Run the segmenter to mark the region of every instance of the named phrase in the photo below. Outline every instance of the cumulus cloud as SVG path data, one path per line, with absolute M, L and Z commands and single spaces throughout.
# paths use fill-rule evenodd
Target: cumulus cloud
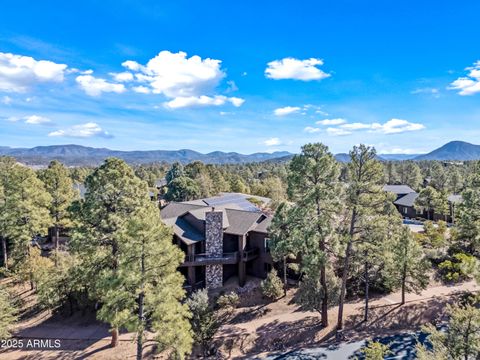
M 170 109 L 175 109 L 189 107 L 215 106 L 223 105 L 230 102 L 233 106 L 238 107 L 242 105 L 244 101 L 243 99 L 234 97 L 228 97 L 221 95 L 217 95 L 212 97 L 203 95 L 201 96 L 181 97 L 177 97 L 170 101 L 164 103 L 164 106 Z
M 36 115 L 30 115 L 32 116 L 28 116 L 24 117 L 24 119 L 26 124 L 37 125 L 41 125 L 50 124 L 52 123 L 51 119 L 44 117 Z
M 323 131 L 319 128 L 311 127 L 312 126 L 308 126 L 304 128 L 304 131 L 310 133 L 317 133 Z
M 113 137 L 112 135 L 102 129 L 98 124 L 91 122 L 85 124 L 75 125 L 69 128 L 55 131 L 49 133 L 48 136 L 53 137 L 70 137 L 79 138 L 100 137 L 109 138 Z
M 105 92 L 123 93 L 127 90 L 123 84 L 115 83 L 108 82 L 107 80 L 101 78 L 97 78 L 91 75 L 81 75 L 76 77 L 76 81 L 79 85 L 85 92 L 87 94 L 91 96 L 98 96 Z
M 274 146 L 281 145 L 281 142 L 279 138 L 275 137 L 268 139 L 263 142 L 265 146 Z
M 460 77 L 451 83 L 448 89 L 453 90 L 457 90 L 459 95 L 466 96 L 473 95 L 480 92 L 480 60 L 475 62 L 473 66 L 465 69 L 468 70 L 468 74 L 464 77 Z
M 125 61 L 122 65 L 135 73 L 136 80 L 144 83 L 151 87 L 153 93 L 158 94 L 162 94 L 170 98 L 199 96 L 213 90 L 226 75 L 221 68 L 221 61 L 209 58 L 203 59 L 196 55 L 187 58 L 187 54 L 184 52 L 173 53 L 169 51 L 161 51 L 157 56 L 149 60 L 146 65 L 142 65 L 134 61 Z
M 315 58 L 301 60 L 290 57 L 269 62 L 265 71 L 265 76 L 268 78 L 277 80 L 284 79 L 291 79 L 304 81 L 319 80 L 329 77 L 329 75 L 317 67 L 323 65 L 323 60 Z
M 352 134 L 355 131 L 360 131 L 365 130 L 369 132 L 377 132 L 385 134 L 393 134 L 421 130 L 425 128 L 424 124 L 410 122 L 406 120 L 398 119 L 392 119 L 382 124 L 380 123 L 362 123 L 358 122 L 350 123 L 343 119 L 327 119 L 316 122 L 317 125 L 330 125 L 326 130 L 328 134 L 336 136 Z M 322 131 L 321 128 L 308 126 L 303 131 L 310 133 L 316 133 Z
M 345 119 L 340 118 L 337 118 L 333 119 L 327 119 L 321 120 L 316 122 L 317 125 L 338 125 L 343 124 L 347 122 Z
M 227 74 L 221 69 L 221 61 L 208 58 L 204 59 L 196 55 L 190 57 L 184 52 L 173 53 L 165 50 L 150 60 L 144 65 L 132 60 L 127 60 L 121 64 L 129 71 L 117 75 L 116 81 L 130 81 L 138 84 L 131 89 L 138 93 L 150 93 L 163 95 L 170 100 L 164 104 L 167 108 L 175 109 L 193 106 L 217 106 L 229 103 L 237 107 L 242 105 L 244 100 L 237 97 L 228 97 L 221 95 L 214 95 L 216 88 Z M 228 81 L 227 93 L 238 89 L 233 81 Z M 121 74 L 121 79 L 117 77 Z
M 278 108 L 274 110 L 274 114 L 277 116 L 285 116 L 290 114 L 295 113 L 301 110 L 301 108 L 299 107 L 285 106 L 287 107 Z
M 326 130 L 329 135 L 338 136 L 343 136 L 351 134 L 351 131 L 346 130 L 341 128 L 336 128 L 330 127 L 326 129 Z
M 110 74 L 114 79 L 115 81 L 120 82 L 126 82 L 134 80 L 134 77 L 132 73 L 127 71 L 127 72 L 114 73 L 110 73 Z
M 425 126 L 419 123 L 413 123 L 406 120 L 398 119 L 392 119 L 382 124 L 378 123 L 347 123 L 340 125 L 341 129 L 352 131 L 359 130 L 368 130 L 372 132 L 380 132 L 386 134 L 391 134 L 422 130 Z
M 62 82 L 64 79 L 64 75 L 67 65 L 63 64 L 58 64 L 54 62 L 46 60 L 37 60 L 31 57 L 0 52 L 0 91 L 13 92 L 25 92 L 35 85 L 40 83 L 51 82 Z

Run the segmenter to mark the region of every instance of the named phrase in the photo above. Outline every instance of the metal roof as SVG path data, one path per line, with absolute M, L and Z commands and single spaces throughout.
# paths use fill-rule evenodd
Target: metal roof
M 383 188 L 384 191 L 394 193 L 398 195 L 405 194 L 414 193 L 415 191 L 407 185 L 384 185 Z

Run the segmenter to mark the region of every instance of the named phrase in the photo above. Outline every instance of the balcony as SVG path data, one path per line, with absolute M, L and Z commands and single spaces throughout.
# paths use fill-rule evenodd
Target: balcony
M 246 250 L 243 252 L 242 261 L 246 262 L 254 259 L 258 257 L 260 252 L 259 249 L 260 248 L 255 248 L 247 250 Z
M 187 266 L 200 266 L 204 265 L 225 264 L 234 264 L 238 263 L 239 259 L 239 252 L 231 252 L 229 253 L 224 253 L 221 255 L 213 255 L 204 253 L 187 256 L 185 257 L 185 261 L 181 265 L 182 267 Z
M 187 291 L 189 293 L 194 292 L 198 290 L 203 288 L 204 286 L 204 281 L 200 281 L 192 285 L 188 285 L 188 284 L 183 286 L 183 289 Z

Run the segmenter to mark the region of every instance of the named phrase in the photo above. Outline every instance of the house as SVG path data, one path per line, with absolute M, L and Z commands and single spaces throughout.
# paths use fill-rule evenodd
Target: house
M 385 185 L 382 190 L 393 193 L 397 196 L 394 204 L 400 213 L 405 218 L 416 218 L 420 217 L 425 218 L 429 218 L 433 220 L 445 220 L 448 222 L 453 222 L 455 214 L 455 208 L 462 200 L 461 195 L 455 195 L 453 194 L 448 196 L 449 210 L 448 214 L 430 213 L 426 210 L 415 209 L 415 204 L 417 198 L 420 195 L 407 185 Z
M 272 218 L 257 209 L 245 210 L 229 203 L 212 206 L 207 204 L 211 200 L 206 199 L 198 201 L 178 203 L 172 202 L 161 209 L 161 216 L 163 221 L 173 228 L 175 242 L 185 254 L 185 260 L 178 270 L 186 277 L 186 289 L 195 289 L 201 287 L 212 289 L 222 287 L 229 278 L 237 276 L 240 287 L 245 285 L 247 275 L 261 278 L 265 278 L 272 265 L 272 259 L 269 253 L 267 245 L 268 234 L 267 230 Z

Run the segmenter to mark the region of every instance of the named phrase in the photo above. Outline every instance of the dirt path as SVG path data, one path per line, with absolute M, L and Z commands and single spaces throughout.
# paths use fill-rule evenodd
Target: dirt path
M 290 291 L 287 296 L 274 303 L 265 305 L 238 309 L 230 323 L 222 327 L 217 337 L 218 342 L 222 343 L 222 352 L 230 358 L 247 359 L 261 350 L 266 351 L 282 350 L 293 347 L 310 347 L 325 343 L 333 332 L 338 310 L 332 307 L 329 316 L 330 326 L 324 329 L 319 326 L 319 314 L 302 311 L 292 302 L 294 291 Z M 61 349 L 54 348 L 55 343 L 43 344 L 43 351 L 36 348 L 12 349 L 0 349 L 0 359 L 135 359 L 135 345 L 132 341 L 132 334 L 121 334 L 119 347 L 115 349 L 109 348 L 110 339 L 107 325 L 79 316 L 65 319 L 60 322 L 50 318 L 49 313 L 41 312 L 19 323 L 14 333 L 25 342 L 31 339 L 61 339 Z M 371 320 L 366 324 L 362 322 L 363 301 L 350 302 L 345 305 L 346 335 L 351 341 L 405 329 L 412 330 L 442 314 L 446 304 L 459 293 L 466 291 L 480 291 L 480 287 L 471 282 L 453 286 L 440 286 L 432 287 L 418 295 L 409 293 L 406 305 L 399 307 L 400 293 L 394 293 L 371 300 Z M 33 302 L 30 292 L 25 291 L 24 295 L 29 303 Z M 151 345 L 146 348 L 145 354 L 152 350 Z M 146 357 L 153 358 L 153 354 Z
M 300 311 L 299 307 L 292 303 L 293 291 L 285 297 L 276 302 L 260 308 L 254 308 L 240 309 L 231 323 L 223 326 L 218 336 L 220 342 L 224 344 L 222 348 L 224 352 L 232 358 L 247 358 L 260 349 L 270 351 L 286 349 L 292 347 L 309 347 L 318 345 L 332 340 L 338 313 L 338 308 L 332 308 L 329 312 L 329 327 L 321 329 L 319 313 Z M 466 291 L 480 291 L 480 287 L 472 281 L 454 286 L 438 286 L 432 287 L 418 294 L 407 294 L 407 304 L 400 306 L 401 293 L 398 292 L 374 299 L 370 303 L 370 319 L 368 323 L 363 323 L 363 301 L 350 302 L 345 305 L 345 332 L 346 338 L 352 341 L 403 330 L 413 330 L 443 314 L 446 304 L 455 297 Z M 253 311 L 255 316 L 248 320 L 248 313 Z

